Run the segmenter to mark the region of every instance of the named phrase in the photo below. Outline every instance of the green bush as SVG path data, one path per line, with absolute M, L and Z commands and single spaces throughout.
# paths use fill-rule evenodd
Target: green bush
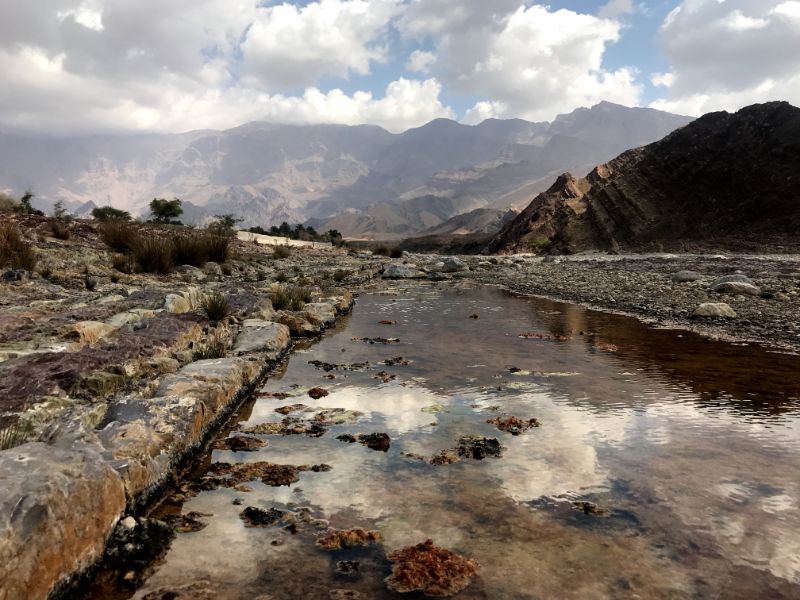
M 131 221 L 131 214 L 126 211 L 114 208 L 110 206 L 106 206 L 104 207 L 98 207 L 93 209 L 91 214 L 93 218 L 101 222 L 117 220 L 120 221 Z
M 532 238 L 528 239 L 526 243 L 529 249 L 535 253 L 541 253 L 545 251 L 549 248 L 551 244 L 551 240 L 547 238 Z
M 302 310 L 305 304 L 312 301 L 312 296 L 309 289 L 301 286 L 287 286 L 271 294 L 271 298 L 273 306 L 276 310 L 284 310 L 297 311 Z

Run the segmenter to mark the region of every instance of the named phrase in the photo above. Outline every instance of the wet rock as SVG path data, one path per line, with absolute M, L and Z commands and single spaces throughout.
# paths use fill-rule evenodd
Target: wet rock
M 385 433 L 370 433 L 372 434 L 360 435 L 358 437 L 358 441 L 369 448 L 378 451 L 387 452 L 390 447 L 390 437 Z
M 308 394 L 311 398 L 316 400 L 329 395 L 329 393 L 325 388 L 316 387 L 309 390 Z
M 103 563 L 108 570 L 117 572 L 118 584 L 121 589 L 136 589 L 155 560 L 162 556 L 175 536 L 175 528 L 160 520 L 154 519 L 140 518 L 137 527 L 131 528 L 118 524 L 107 543 L 103 557 Z M 18 596 L 22 598 L 31 596 Z
M 209 517 L 214 515 L 192 511 L 185 514 L 171 514 L 161 518 L 161 520 L 174 529 L 178 533 L 187 533 L 199 531 L 205 528 L 208 524 L 200 520 L 204 517 Z
M 397 321 L 391 320 L 381 320 L 380 319 L 379 324 L 384 325 L 394 325 L 398 322 Z
M 601 507 L 594 502 L 586 501 L 572 501 L 571 504 L 572 508 L 581 512 L 587 515 L 601 516 L 604 517 L 609 516 L 610 512 L 606 509 Z
M 463 436 L 458 440 L 458 445 L 455 449 L 459 456 L 482 460 L 486 458 L 499 458 L 502 454 L 502 447 L 496 438 L 488 438 L 476 436 Z
M 333 324 L 336 319 L 336 308 L 331 304 L 323 302 L 318 302 L 314 303 L 306 303 L 303 308 L 303 312 L 305 316 L 310 322 L 327 327 Z
M 478 573 L 479 565 L 476 561 L 459 555 L 447 549 L 435 546 L 430 539 L 422 543 L 401 549 L 388 555 L 389 560 L 393 563 L 392 574 L 384 580 L 390 590 L 400 593 L 419 591 L 430 597 L 445 597 L 454 595 L 470 585 L 472 577 Z
M 354 443 L 358 440 L 357 439 L 354 435 L 348 434 L 344 434 L 337 436 L 336 439 L 347 443 Z
M 322 464 L 314 465 L 305 469 L 299 469 L 302 470 L 309 470 L 318 473 L 323 472 L 327 472 L 332 470 L 332 466 L 327 464 Z
M 254 319 L 246 319 L 232 349 L 232 354 L 238 356 L 255 352 L 266 352 L 271 359 L 275 359 L 287 349 L 290 341 L 290 333 L 289 328 L 282 324 Z
M 360 341 L 371 344 L 385 344 L 398 343 L 401 341 L 397 338 L 373 337 L 364 337 L 360 338 L 351 338 L 355 341 Z
M 248 506 L 240 513 L 240 517 L 245 523 L 247 527 L 263 528 L 272 526 L 283 518 L 285 512 L 273 507 L 267 510 L 256 507 Z
M 403 357 L 394 357 L 396 358 L 387 359 L 378 363 L 384 366 L 406 366 L 412 363 L 412 361 Z
M 702 279 L 702 274 L 698 272 L 689 270 L 684 270 L 674 273 L 671 277 L 672 282 L 680 283 L 693 282 Z
M 507 432 L 513 435 L 517 435 L 532 428 L 541 426 L 539 422 L 536 418 L 532 418 L 525 420 L 514 416 L 502 417 L 500 416 L 487 420 L 487 423 L 495 425 L 499 430 Z
M 396 376 L 385 371 L 380 371 L 372 378 L 376 379 L 380 379 L 383 383 L 387 383 L 392 380 L 396 379 Z
M 342 560 L 336 562 L 336 574 L 342 575 L 350 577 L 356 577 L 359 573 L 359 562 L 351 560 Z
M 307 405 L 301 404 L 294 404 L 276 408 L 275 411 L 276 412 L 283 415 L 287 415 L 293 412 L 305 412 L 311 409 Z
M 379 532 L 375 531 L 370 531 L 358 528 L 347 530 L 340 530 L 332 529 L 317 539 L 316 544 L 320 547 L 327 550 L 334 550 L 349 549 L 358 546 L 365 546 L 381 542 L 381 536 Z
M 460 459 L 459 455 L 456 451 L 452 450 L 442 450 L 441 452 L 433 456 L 430 460 L 430 464 L 438 466 L 451 464 L 459 461 Z
M 235 452 L 253 452 L 258 450 L 267 446 L 267 442 L 251 436 L 235 435 L 221 441 L 221 446 Z
M 733 281 L 716 284 L 711 287 L 712 291 L 716 293 L 730 295 L 740 295 L 759 296 L 762 290 L 750 283 Z
M 370 363 L 368 362 L 347 364 L 337 364 L 329 363 L 317 360 L 307 361 L 311 365 L 326 372 L 329 372 L 335 370 L 341 370 L 354 371 L 366 369 L 370 367 Z
M 469 318 L 475 320 L 479 319 L 479 315 L 477 314 L 473 314 L 469 316 Z
M 276 487 L 291 485 L 299 480 L 300 468 L 290 465 L 284 465 L 265 462 L 243 463 L 235 464 L 221 462 L 210 465 L 208 473 L 199 480 L 202 489 L 213 489 L 217 487 L 235 488 L 243 483 L 255 480 L 261 480 L 264 484 Z
M 443 262 L 443 264 L 440 270 L 445 273 L 451 273 L 463 271 L 467 270 L 467 265 L 460 259 L 456 257 L 447 257 Z
M 736 318 L 737 314 L 732 307 L 725 303 L 704 303 L 699 305 L 692 315 L 698 317 L 731 318 Z
M 278 321 L 289 328 L 291 334 L 297 336 L 312 336 L 317 334 L 321 331 L 321 327 L 308 320 L 303 313 L 290 313 L 285 311 L 281 311 L 278 317 Z
M 421 408 L 421 412 L 432 414 L 436 414 L 442 412 L 444 409 L 444 405 L 436 403 L 432 405 Z

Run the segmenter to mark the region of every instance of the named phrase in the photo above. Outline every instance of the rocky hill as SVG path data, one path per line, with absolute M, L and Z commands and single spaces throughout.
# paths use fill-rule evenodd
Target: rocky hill
M 591 249 L 601 250 L 716 247 L 736 250 L 757 249 L 791 249 L 800 244 L 796 236 L 800 223 L 800 109 L 782 101 L 746 107 L 734 114 L 724 112 L 710 113 L 653 144 L 625 152 L 612 161 L 596 166 L 584 179 L 565 173 L 547 190 L 536 197 L 523 212 L 493 239 L 486 251 L 499 252 L 548 250 L 567 253 Z
M 320 228 L 336 228 L 351 236 L 376 235 L 401 237 L 438 225 L 456 215 L 484 207 L 522 206 L 532 195 L 543 190 L 553 176 L 566 169 L 586 169 L 625 150 L 658 139 L 691 119 L 649 109 L 632 109 L 605 103 L 558 117 L 553 123 L 533 123 L 521 120 L 488 120 L 472 127 L 442 118 L 396 135 L 375 126 L 308 125 L 302 126 L 253 122 L 226 131 L 199 131 L 170 135 L 102 136 L 66 139 L 27 138 L 0 133 L 0 188 L 18 196 L 29 187 L 37 196 L 37 207 L 47 211 L 60 199 L 73 213 L 89 203 L 114 206 L 142 215 L 152 197 L 182 197 L 187 222 L 202 224 L 215 214 L 234 213 L 244 218 L 244 226 L 306 221 Z

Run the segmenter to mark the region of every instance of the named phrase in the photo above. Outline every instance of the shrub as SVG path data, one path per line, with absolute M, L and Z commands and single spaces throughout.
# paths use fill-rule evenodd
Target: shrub
M 242 218 L 238 218 L 231 214 L 225 214 L 223 215 L 216 215 L 215 220 L 208 225 L 207 229 L 214 234 L 228 237 L 232 237 L 236 235 L 235 226 L 244 220 Z
M 49 279 L 52 277 L 53 273 L 52 268 L 48 265 L 44 265 L 46 266 L 41 267 L 39 271 L 39 275 L 44 279 Z
M 289 286 L 272 293 L 271 298 L 273 306 L 276 310 L 284 310 L 297 311 L 302 310 L 306 302 L 311 302 L 312 298 L 310 290 L 306 288 L 298 286 Z
M 144 272 L 161 274 L 162 275 L 170 273 L 174 269 L 173 254 L 173 243 L 171 239 L 162 237 L 157 235 L 144 235 L 138 237 L 134 245 L 133 252 L 133 257 Z
M 19 212 L 19 203 L 15 199 L 8 195 L 4 193 L 0 192 L 0 213 L 8 213 Z
M 273 251 L 273 259 L 285 259 L 291 257 L 291 251 L 289 246 L 282 245 L 284 246 L 276 246 Z
M 398 247 L 394 248 L 392 248 L 389 253 L 389 257 L 395 259 L 397 259 L 402 258 L 403 254 L 403 250 Z
M 101 224 L 98 229 L 100 236 L 104 243 L 113 250 L 121 253 L 132 251 L 136 245 L 139 237 L 138 231 L 131 225 L 121 220 L 111 220 Z
M 36 254 L 31 245 L 24 240 L 15 226 L 9 223 L 0 224 L 0 267 L 9 267 L 15 269 L 25 269 L 29 271 L 33 271 L 36 265 L 37 259 Z
M 50 221 L 50 228 L 52 236 L 58 239 L 63 240 L 68 240 L 70 237 L 70 231 L 68 227 L 65 223 L 57 219 L 53 219 L 55 220 Z
M 114 208 L 110 206 L 106 206 L 104 207 L 98 207 L 93 209 L 91 214 L 93 218 L 101 222 L 117 220 L 120 221 L 131 221 L 131 214 L 126 211 Z
M 215 292 L 204 297 L 201 307 L 206 316 L 213 322 L 218 322 L 224 319 L 231 314 L 232 310 L 227 296 L 219 292 Z
M 119 276 L 116 274 L 112 274 L 110 277 L 110 279 L 111 283 L 115 284 L 119 282 L 120 280 Z
M 18 422 L 0 429 L 0 450 L 7 450 L 21 445 L 27 441 L 31 434 L 33 429 L 29 423 Z
M 227 350 L 225 342 L 220 339 L 213 339 L 198 348 L 193 354 L 193 361 L 201 360 L 223 358 L 226 356 Z
M 135 268 L 135 262 L 130 255 L 117 254 L 112 257 L 112 265 L 114 269 L 122 273 L 130 274 L 134 272 Z
M 279 283 L 284 283 L 288 281 L 288 277 L 286 273 L 282 272 L 278 272 L 275 277 L 275 281 Z
M 207 259 L 221 264 L 226 262 L 230 257 L 230 238 L 224 236 L 212 234 L 206 234 L 204 241 Z
M 35 195 L 31 190 L 27 190 L 20 199 L 20 202 L 17 210 L 22 213 L 43 216 L 44 214 L 41 210 L 35 209 L 32 205 L 32 201 Z
M 390 251 L 388 247 L 386 246 L 381 245 L 373 249 L 373 254 L 378 255 L 384 256 L 388 256 Z
M 350 276 L 350 271 L 345 270 L 341 269 L 337 269 L 334 273 L 332 279 L 337 282 L 342 282 Z
M 551 244 L 551 240 L 547 238 L 532 238 L 527 240 L 527 245 L 530 250 L 537 254 L 545 251 L 549 248 Z
M 96 278 L 90 276 L 90 275 L 86 274 L 84 278 L 84 283 L 87 290 L 91 292 L 95 291 L 98 282 Z
M 173 250 L 172 255 L 174 263 L 178 265 L 190 265 L 196 267 L 203 267 L 208 260 L 206 247 L 201 236 L 189 235 L 179 235 L 173 238 Z

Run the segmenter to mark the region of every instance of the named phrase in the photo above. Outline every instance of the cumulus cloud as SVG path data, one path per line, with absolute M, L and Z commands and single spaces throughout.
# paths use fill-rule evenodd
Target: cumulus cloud
M 396 0 L 321 0 L 301 7 L 288 4 L 260 8 L 241 48 L 245 59 L 246 70 L 268 86 L 291 86 L 311 84 L 324 75 L 346 77 L 352 73 L 364 75 L 369 73 L 371 62 L 386 60 L 387 50 L 383 41 L 390 20 L 401 7 Z
M 610 0 L 609 2 L 602 6 L 598 12 L 598 16 L 605 18 L 617 18 L 621 16 L 631 14 L 636 11 L 636 6 L 632 0 Z
M 420 50 L 415 50 L 409 57 L 406 65 L 406 69 L 413 72 L 428 73 L 430 72 L 430 67 L 435 63 L 436 59 L 435 55 L 433 53 Z
M 669 89 L 664 96 L 651 104 L 654 108 L 694 115 L 715 110 L 734 110 L 751 103 L 780 99 L 800 104 L 800 0 L 684 0 L 667 18 L 661 27 L 660 39 L 671 66 L 668 74 L 654 74 L 650 80 Z
M 517 2 L 495 2 L 443 0 L 435 3 L 413 2 L 399 21 L 398 27 L 406 36 L 428 38 L 435 46 L 436 61 L 430 72 L 455 91 L 485 97 L 467 113 L 466 120 L 473 121 L 484 115 L 500 117 L 520 117 L 535 120 L 552 119 L 557 113 L 607 100 L 628 104 L 638 104 L 642 88 L 636 81 L 636 72 L 628 67 L 609 72 L 603 66 L 603 56 L 607 45 L 619 40 L 621 25 L 617 20 L 565 10 L 553 10 L 543 5 L 524 6 Z
M 324 77 L 344 77 L 369 73 L 372 64 L 386 57 L 386 31 L 400 7 L 399 0 L 320 0 L 298 7 L 287 3 L 260 7 L 254 0 L 114 0 L 38 0 L 34 2 L 9 2 L 0 4 L 0 69 L 4 74 L 4 85 L 0 87 L 0 129 L 51 134 L 83 134 L 107 131 L 175 131 L 236 126 L 248 120 L 265 119 L 288 122 L 377 123 L 395 131 L 419 125 L 438 116 L 455 116 L 440 100 L 441 85 L 435 80 L 396 79 L 386 87 L 383 96 L 369 91 L 343 92 L 335 87 L 322 91 L 317 83 Z

